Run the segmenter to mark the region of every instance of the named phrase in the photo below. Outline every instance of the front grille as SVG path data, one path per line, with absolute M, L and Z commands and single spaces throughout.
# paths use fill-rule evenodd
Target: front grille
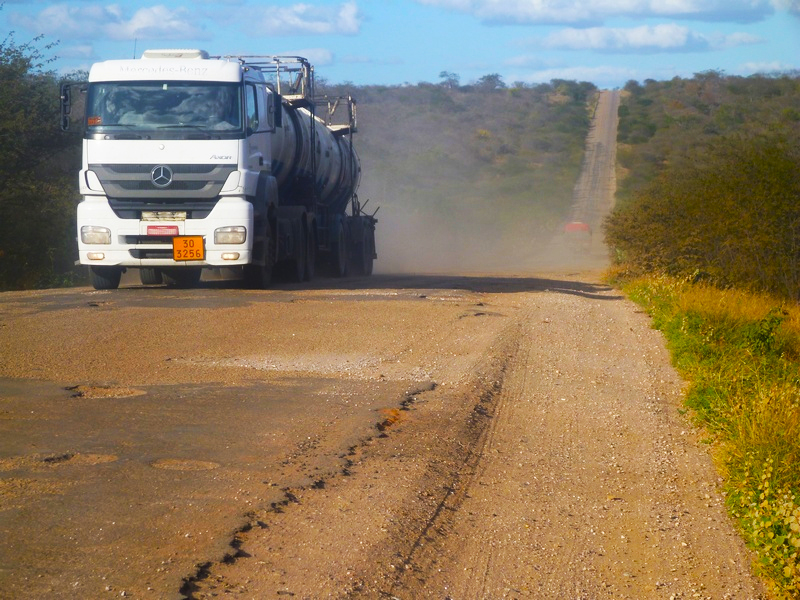
M 173 259 L 173 253 L 171 249 L 167 250 L 163 249 L 144 249 L 139 248 L 135 249 L 131 249 L 129 252 L 132 258 L 137 259 Z
M 128 164 L 116 164 L 112 165 L 92 165 L 93 171 L 95 167 L 100 166 L 116 174 L 138 174 L 145 173 L 149 175 L 156 165 Z M 226 165 L 202 164 L 182 164 L 178 165 L 168 165 L 173 171 L 173 173 L 211 173 L 216 169 Z
M 144 191 L 151 192 L 156 188 L 150 180 L 131 180 L 119 182 L 115 185 L 126 191 Z M 179 181 L 175 180 L 169 187 L 170 190 L 177 191 L 190 191 L 195 192 L 203 190 L 207 185 L 212 185 L 205 181 Z
M 161 203 L 168 201 L 215 201 L 230 173 L 236 170 L 236 165 L 228 164 L 207 165 L 203 164 L 173 164 L 167 165 L 173 172 L 172 182 L 164 188 L 157 187 L 152 180 L 152 173 L 157 164 L 89 164 L 89 169 L 95 172 L 108 197 L 122 202 L 129 201 L 143 201 L 142 194 L 146 193 L 150 202 Z
M 147 245 L 154 246 L 152 245 L 171 246 L 173 241 L 173 237 L 163 236 L 130 235 L 124 237 L 124 243 L 127 245 Z

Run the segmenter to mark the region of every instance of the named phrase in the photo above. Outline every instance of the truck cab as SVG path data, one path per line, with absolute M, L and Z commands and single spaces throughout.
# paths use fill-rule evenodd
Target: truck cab
M 78 182 L 82 198 L 77 208 L 79 263 L 88 266 L 95 289 L 115 289 L 124 270 L 139 269 L 142 284 L 170 283 L 187 286 L 197 283 L 203 268 L 229 267 L 240 271 L 249 285 L 261 288 L 269 285 L 274 267 L 296 282 L 313 277 L 316 263 L 325 264 L 336 277 L 353 272 L 370 275 L 375 254 L 375 214 L 365 214 L 356 194 L 360 179 L 360 161 L 351 141 L 356 128 L 353 98 L 327 99 L 327 115 L 316 115 L 313 68 L 303 57 L 248 56 L 211 57 L 203 50 L 147 50 L 140 59 L 104 61 L 91 66 L 88 83 L 82 85 L 84 110 L 79 112 L 84 156 Z M 68 129 L 72 120 L 73 84 L 66 84 L 61 91 L 62 127 Z M 335 115 L 345 113 L 344 123 L 335 123 Z

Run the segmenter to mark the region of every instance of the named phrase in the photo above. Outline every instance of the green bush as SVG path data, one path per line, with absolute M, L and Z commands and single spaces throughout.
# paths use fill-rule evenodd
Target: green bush
M 717 139 L 715 144 L 698 149 L 695 158 L 665 169 L 630 201 L 616 210 L 607 222 L 607 238 L 622 263 L 635 273 L 664 273 L 678 277 L 701 276 L 721 285 L 768 291 L 792 299 L 800 298 L 800 149 L 800 139 L 779 133 L 747 136 L 730 136 Z
M 16 44 L 10 34 L 0 45 L 0 190 L 0 290 L 42 287 L 71 284 L 77 275 L 73 263 L 77 255 L 77 245 L 75 241 L 75 209 L 77 193 L 77 174 L 80 164 L 80 141 L 65 135 L 59 129 L 59 83 L 54 73 L 43 71 L 47 61 L 35 43 Z

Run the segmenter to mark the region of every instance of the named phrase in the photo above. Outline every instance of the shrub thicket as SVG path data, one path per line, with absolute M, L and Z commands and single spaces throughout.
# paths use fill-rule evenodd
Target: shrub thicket
M 749 137 L 741 136 L 719 138 L 716 145 L 702 149 L 694 160 L 675 168 L 667 168 L 635 196 L 635 200 L 611 217 L 607 227 L 608 238 L 624 262 L 637 273 L 664 273 L 680 277 L 695 275 L 703 276 L 720 285 L 769 291 L 788 298 L 800 298 L 800 148 L 800 139 L 776 133 Z
M 74 226 L 77 173 L 80 163 L 80 141 L 62 134 L 59 125 L 59 83 L 56 74 L 43 70 L 47 63 L 44 53 L 53 46 L 37 47 L 38 39 L 18 45 L 11 34 L 0 43 L 0 289 L 42 287 L 72 282 L 74 273 L 73 263 L 77 255 Z
M 699 75 L 694 79 L 626 86 L 627 97 L 620 111 L 620 161 L 623 177 L 617 208 L 607 222 L 607 237 L 619 262 L 633 274 L 664 273 L 676 276 L 701 276 L 719 285 L 768 291 L 794 300 L 800 297 L 800 112 L 796 108 L 800 99 L 800 79 L 789 77 L 728 78 L 712 73 Z

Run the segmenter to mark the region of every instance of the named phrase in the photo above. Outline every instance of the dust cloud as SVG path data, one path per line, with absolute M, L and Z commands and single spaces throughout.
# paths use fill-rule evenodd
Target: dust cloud
M 381 210 L 376 236 L 378 259 L 375 263 L 375 271 L 381 273 L 433 273 L 450 274 L 476 272 L 487 274 L 525 274 L 536 271 L 565 268 L 586 269 L 606 266 L 607 254 L 601 240 L 599 244 L 593 243 L 588 249 L 575 244 L 557 227 L 550 231 L 538 229 L 526 234 L 512 231 L 498 232 L 495 222 L 484 223 L 454 215 L 448 224 L 436 223 L 422 210 L 393 210 L 394 206 L 390 205 Z
M 375 271 L 380 273 L 461 274 L 475 272 L 486 274 L 527 274 L 544 270 L 571 269 L 601 269 L 608 265 L 608 255 L 600 233 L 593 233 L 588 244 L 581 240 L 572 239 L 563 230 L 563 224 L 556 225 L 548 231 L 540 227 L 532 229 L 527 233 L 512 229 L 499 233 L 495 223 L 478 221 L 454 215 L 448 224 L 436 223 L 423 210 L 405 211 L 390 204 L 381 210 L 376 237 L 378 258 L 375 264 Z
M 619 91 L 600 92 L 587 140 L 581 171 L 571 193 L 564 196 L 563 218 L 559 219 L 536 205 L 545 200 L 531 192 L 530 199 L 505 197 L 500 189 L 494 197 L 472 198 L 458 197 L 465 189 L 458 183 L 466 178 L 463 172 L 438 173 L 435 162 L 414 173 L 420 187 L 392 185 L 393 173 L 383 172 L 371 156 L 362 157 L 364 176 L 359 194 L 381 207 L 376 234 L 377 252 L 376 273 L 451 273 L 514 274 L 525 275 L 544 270 L 598 270 L 609 266 L 609 254 L 603 239 L 602 223 L 613 206 L 616 185 L 615 170 Z M 446 180 L 452 181 L 453 193 L 426 199 L 426 181 L 440 184 Z

